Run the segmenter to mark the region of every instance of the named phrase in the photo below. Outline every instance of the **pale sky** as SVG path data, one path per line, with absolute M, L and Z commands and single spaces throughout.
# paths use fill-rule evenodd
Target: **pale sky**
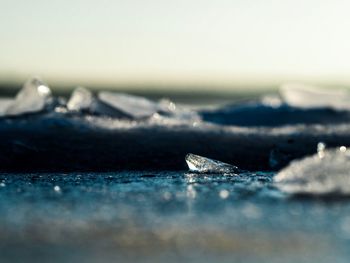
M 322 81 L 327 80 L 350 84 L 350 1 L 330 0 L 155 0 L 21 0 L 0 0 L 0 77 L 5 78 L 37 75 L 49 80 L 118 83 L 226 83 L 244 81 L 260 81 L 286 78 L 295 80 L 310 79 Z

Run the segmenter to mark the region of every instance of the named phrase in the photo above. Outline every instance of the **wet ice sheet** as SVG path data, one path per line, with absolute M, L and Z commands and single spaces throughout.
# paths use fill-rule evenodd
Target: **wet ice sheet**
M 62 262 L 106 262 L 110 261 L 155 262 L 219 262 L 230 262 L 234 261 L 249 262 L 347 262 L 350 255 L 348 248 L 350 237 L 350 204 L 346 201 L 329 202 L 323 201 L 289 199 L 272 187 L 272 173 L 248 173 L 232 177 L 175 172 L 122 172 L 124 173 L 44 174 L 0 174 L 0 257 L 2 262 L 14 260 Z

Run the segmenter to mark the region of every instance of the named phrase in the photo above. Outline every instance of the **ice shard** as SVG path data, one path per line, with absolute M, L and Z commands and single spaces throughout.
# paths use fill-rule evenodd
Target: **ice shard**
M 329 194 L 333 194 L 350 195 L 350 154 L 346 147 L 342 146 L 338 148 L 329 150 L 325 149 L 325 145 L 319 142 L 317 154 L 307 157 L 303 159 L 294 161 L 288 166 L 279 172 L 274 179 L 275 185 L 281 190 L 287 193 L 294 194 L 308 194 L 312 195 Z
M 206 173 L 235 173 L 239 172 L 239 169 L 235 166 L 215 160 L 190 153 L 186 155 L 185 159 L 189 169 L 191 172 Z
M 155 113 L 164 111 L 168 110 L 157 103 L 142 97 L 121 93 L 103 91 L 98 93 L 98 99 L 104 103 L 118 110 L 122 113 L 134 119 L 141 119 L 151 117 Z
M 83 87 L 77 87 L 73 92 L 67 104 L 67 109 L 71 112 L 75 112 L 84 114 L 88 114 L 102 116 L 106 116 L 114 118 L 119 118 L 128 117 L 130 116 L 125 114 L 119 110 L 107 104 L 102 101 L 97 97 L 89 90 Z
M 37 78 L 32 78 L 27 81 L 19 92 L 16 96 L 15 100 L 9 105 L 5 111 L 5 115 L 19 115 L 29 113 L 34 113 L 39 112 L 45 110 L 52 104 L 53 100 L 52 96 L 51 91 L 47 85 Z
M 83 87 L 77 87 L 73 92 L 67 104 L 67 106 L 68 110 L 73 111 L 88 111 L 91 107 L 93 103 L 94 99 L 93 94 L 87 89 Z
M 331 108 L 337 110 L 350 110 L 350 94 L 347 90 L 343 89 L 326 89 L 304 84 L 295 84 L 291 83 L 282 85 L 280 89 L 280 94 L 284 101 L 289 105 L 295 107 L 307 109 L 316 108 Z

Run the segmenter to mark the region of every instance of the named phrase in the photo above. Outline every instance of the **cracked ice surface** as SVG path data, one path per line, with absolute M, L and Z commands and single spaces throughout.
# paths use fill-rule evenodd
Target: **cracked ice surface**
M 240 170 L 237 167 L 232 165 L 215 160 L 203 157 L 198 155 L 192 154 L 191 153 L 187 155 L 185 159 L 190 171 L 192 172 L 207 173 L 236 173 Z
M 318 144 L 318 153 L 312 156 L 307 157 L 300 160 L 293 161 L 290 165 L 280 171 L 274 179 L 277 187 L 284 192 L 292 194 L 309 194 L 313 195 L 334 193 L 335 194 L 350 195 L 350 153 L 344 145 L 336 149 L 326 150 L 323 144 Z
M 15 100 L 9 105 L 5 111 L 5 115 L 18 115 L 28 113 L 33 113 L 42 111 L 46 109 L 52 103 L 53 99 L 51 93 L 51 91 L 47 85 L 37 78 L 32 78 L 27 81 L 19 92 L 16 96 Z

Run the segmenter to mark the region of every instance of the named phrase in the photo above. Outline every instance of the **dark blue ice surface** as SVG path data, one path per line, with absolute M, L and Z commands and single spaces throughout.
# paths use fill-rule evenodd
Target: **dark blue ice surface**
M 0 174 L 0 262 L 179 262 L 348 262 L 350 257 L 350 204 L 346 198 L 327 198 L 291 197 L 279 192 L 272 184 L 273 173 L 248 173 L 237 176 L 229 176 L 210 174 L 193 174 L 185 172 L 126 172 L 113 173 Z

